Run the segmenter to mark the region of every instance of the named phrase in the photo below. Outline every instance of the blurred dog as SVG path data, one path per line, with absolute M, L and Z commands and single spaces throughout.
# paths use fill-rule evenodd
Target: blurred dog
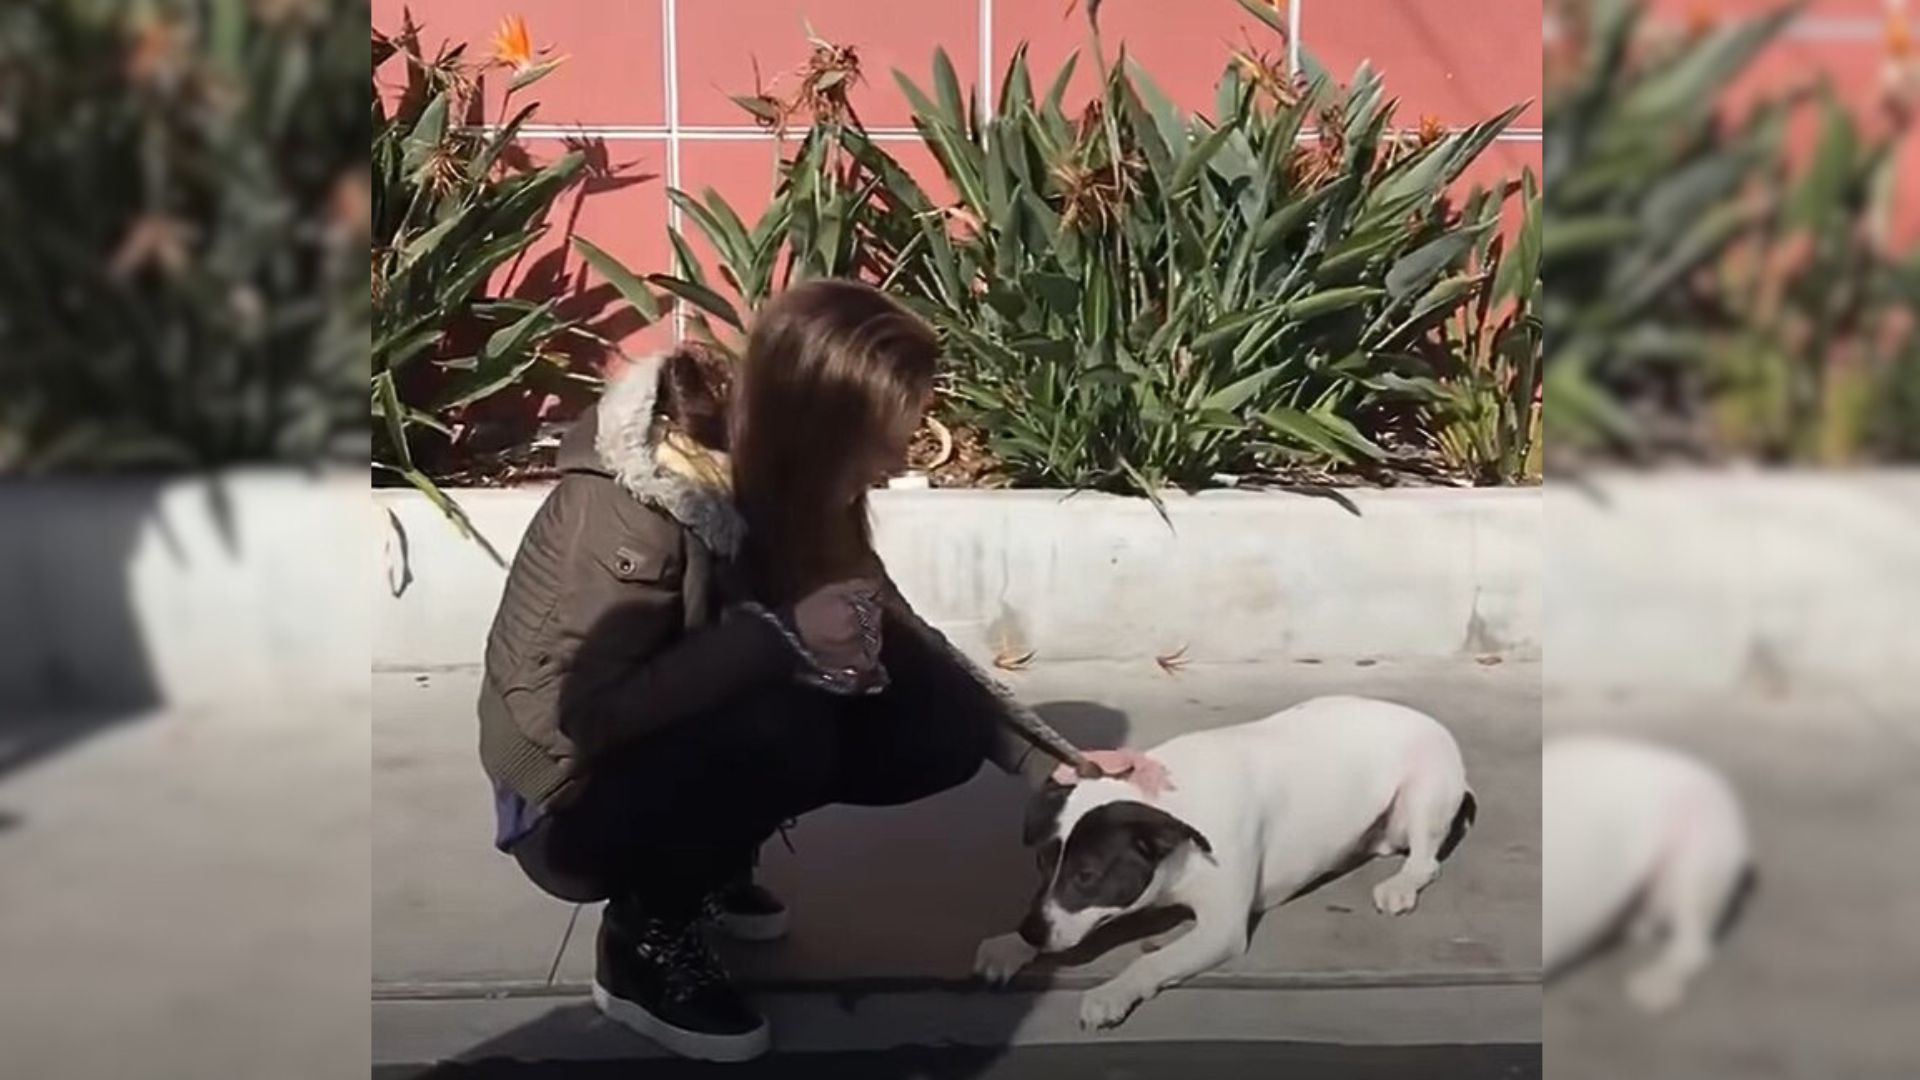
M 1043 883 L 1019 931 L 982 942 L 975 972 L 993 982 L 1005 982 L 1040 953 L 1070 950 L 1100 925 L 1148 907 L 1185 906 L 1197 919 L 1187 934 L 1134 961 L 1115 978 L 1085 994 L 1079 1018 L 1084 1028 L 1111 1027 L 1160 990 L 1245 952 L 1250 915 L 1284 902 L 1320 879 L 1373 857 L 1405 853 L 1405 863 L 1372 891 L 1376 909 L 1397 915 L 1409 912 L 1475 817 L 1475 804 L 1458 747 L 1450 733 L 1433 718 L 1405 706 L 1359 697 L 1323 697 L 1301 703 L 1262 720 L 1178 737 L 1149 751 L 1175 786 L 1151 796 L 1127 780 L 1107 778 L 1046 786 L 1028 810 L 1024 841 L 1037 848 Z
M 1583 735 L 1552 738 L 1543 747 L 1543 960 L 1550 978 L 1604 944 L 1623 926 L 1630 941 L 1642 943 L 1665 937 L 1661 953 L 1629 978 L 1626 991 L 1633 1002 L 1650 1011 L 1664 1011 L 1680 1003 L 1688 983 L 1710 960 L 1717 937 L 1728 927 L 1755 880 L 1746 822 L 1736 794 L 1723 777 L 1696 759 L 1655 744 L 1613 736 Z

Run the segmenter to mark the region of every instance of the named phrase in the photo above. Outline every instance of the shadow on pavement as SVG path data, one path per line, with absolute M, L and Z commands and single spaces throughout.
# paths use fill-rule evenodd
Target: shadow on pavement
M 772 1056 L 747 1065 L 718 1065 L 674 1060 L 509 1062 L 500 1060 L 432 1067 L 386 1066 L 373 1069 L 373 1080 L 617 1080 L 643 1075 L 651 1080 L 715 1077 L 756 1078 L 817 1076 L 848 1080 L 956 1080 L 979 1077 L 994 1080 L 1137 1080 L 1173 1076 L 1188 1080 L 1266 1076 L 1300 1080 L 1528 1080 L 1542 1076 L 1542 1052 L 1539 1046 L 1501 1045 L 1412 1047 L 1349 1047 L 1310 1043 L 1104 1043 L 1020 1048 L 1012 1051 L 972 1047 L 906 1048 L 864 1053 L 830 1053 Z
M 135 552 L 154 518 L 159 486 L 141 481 L 68 480 L 47 483 L 14 481 L 0 485 L 0 520 L 14 523 L 0 535 L 0 660 L 0 779 L 81 743 L 93 735 L 150 712 L 163 702 L 128 580 Z M 84 640 L 83 658 L 67 651 Z
M 589 1076 L 629 1074 L 633 1066 L 549 1061 L 557 1051 L 598 1059 L 645 1058 L 647 1076 L 707 1075 L 700 1065 L 654 1059 L 651 1043 L 601 1018 L 591 1005 L 576 1001 L 558 1006 L 534 1020 L 453 1055 L 453 1060 L 431 1076 Z M 840 896 L 834 906 L 847 910 L 820 912 L 812 893 L 798 897 L 800 910 L 793 938 L 783 945 L 728 948 L 730 966 L 747 987 L 774 982 L 797 988 L 840 989 L 857 996 L 858 987 L 833 968 L 875 950 L 891 927 L 848 928 L 870 914 L 857 909 L 879 899 Z M 730 1068 L 733 1076 L 792 1075 L 797 1063 L 817 1061 L 832 1076 L 928 1076 L 949 1080 L 990 1075 L 1027 1017 L 1032 995 L 1006 995 L 998 1009 L 969 1009 L 964 1029 L 968 1047 L 869 1054 L 774 1055 L 769 1064 Z M 991 813 L 1008 823 L 1002 852 L 997 841 L 983 848 L 978 819 L 991 808 L 967 804 L 965 820 L 940 815 L 953 823 L 953 857 L 976 867 L 968 880 L 983 888 L 972 899 L 949 893 L 949 901 L 980 904 L 985 921 L 998 923 L 989 906 L 1016 913 L 1023 908 L 1037 882 L 1031 860 L 1021 851 L 1017 825 L 1023 808 L 1010 805 Z M 868 879 L 899 855 L 890 821 L 911 832 L 913 847 L 938 841 L 912 818 L 887 807 L 859 811 L 878 830 L 861 842 L 839 847 L 805 841 L 764 879 L 781 892 L 788 873 L 805 882 L 825 873 L 840 882 Z M 1069 740 L 1088 749 L 1119 747 L 1126 742 L 1128 717 L 1117 709 L 1087 701 L 1058 701 L 1037 706 L 1037 711 Z M 923 952 L 972 956 L 980 921 L 933 918 L 923 921 L 907 955 L 886 957 L 909 972 L 927 961 Z M 1065 960 L 1078 963 L 1140 935 L 1109 935 Z M 1018 800 L 1020 787 L 1011 783 L 984 789 L 1007 793 L 990 798 Z M 966 940 L 947 940 L 956 926 L 966 926 Z M 1007 882 L 1007 896 L 999 897 L 990 882 Z M 910 909 L 928 898 L 907 896 L 903 905 Z M 1011 931 L 1019 918 L 1015 913 L 1000 930 Z M 798 834 L 808 836 L 804 817 Z M 939 798 L 967 798 L 957 792 Z

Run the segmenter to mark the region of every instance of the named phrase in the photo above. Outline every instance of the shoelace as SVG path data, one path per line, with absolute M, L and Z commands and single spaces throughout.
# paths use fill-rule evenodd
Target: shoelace
M 663 985 L 668 997 L 683 1002 L 702 989 L 724 982 L 727 976 L 719 957 L 705 936 L 705 927 L 719 916 L 718 897 L 708 897 L 696 918 L 671 923 L 664 920 L 650 920 L 640 933 L 636 948 L 641 955 L 657 963 L 663 971 Z

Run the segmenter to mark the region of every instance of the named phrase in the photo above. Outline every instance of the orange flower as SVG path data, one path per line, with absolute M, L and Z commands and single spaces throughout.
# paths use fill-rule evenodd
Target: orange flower
M 522 16 L 512 15 L 503 19 L 491 42 L 493 58 L 499 64 L 512 68 L 517 72 L 523 72 L 535 65 L 534 52 L 526 22 Z
M 1688 35 L 1694 37 L 1703 36 L 1715 29 L 1719 21 L 1718 13 L 1708 4 L 1696 2 L 1689 10 L 1686 25 Z
M 131 49 L 126 59 L 126 74 L 131 81 L 152 86 L 171 86 L 184 74 L 189 60 L 187 34 L 184 27 L 160 17 L 147 18 L 137 29 Z
M 1419 145 L 1424 147 L 1439 141 L 1446 134 L 1446 129 L 1437 116 L 1428 113 L 1421 116 L 1417 133 L 1417 140 Z
M 1898 11 L 1889 13 L 1884 26 L 1884 42 L 1889 55 L 1896 59 L 1905 59 L 1913 54 L 1913 45 L 1911 29 L 1904 15 Z

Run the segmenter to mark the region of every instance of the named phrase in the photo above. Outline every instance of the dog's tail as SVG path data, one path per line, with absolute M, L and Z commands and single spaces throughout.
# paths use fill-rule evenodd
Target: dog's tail
M 1474 793 L 1470 790 L 1465 791 L 1448 833 L 1438 852 L 1438 857 L 1441 861 L 1447 859 L 1464 837 L 1476 819 L 1477 813 L 1477 803 Z

